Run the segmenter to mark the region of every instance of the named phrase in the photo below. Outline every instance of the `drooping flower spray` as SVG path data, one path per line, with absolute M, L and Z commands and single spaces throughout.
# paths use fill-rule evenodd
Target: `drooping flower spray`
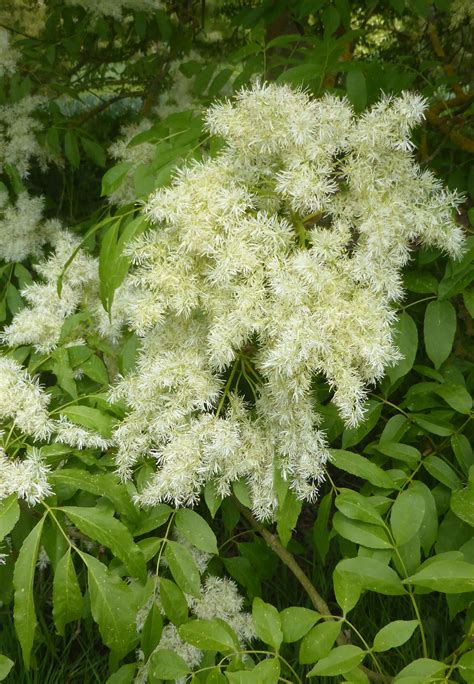
M 460 197 L 444 189 L 430 172 L 419 169 L 412 156 L 411 129 L 423 118 L 424 100 L 408 92 L 397 98 L 385 97 L 364 114 L 356 117 L 347 101 L 328 95 L 318 100 L 284 85 L 258 85 L 208 109 L 206 117 L 208 132 L 223 137 L 225 145 L 217 157 L 189 165 L 177 173 L 172 186 L 156 191 L 145 208 L 151 227 L 129 249 L 136 268 L 131 277 L 136 293 L 132 308 L 132 326 L 143 339 L 136 371 L 119 381 L 112 395 L 126 401 L 130 411 L 115 433 L 118 469 L 124 478 L 130 476 L 140 458 L 153 454 L 158 468 L 138 498 L 145 505 L 167 500 L 179 505 L 195 503 L 205 482 L 213 481 L 220 495 L 228 494 L 231 481 L 244 477 L 249 486 L 253 509 L 260 518 L 270 517 L 277 504 L 273 482 L 276 467 L 300 499 L 314 499 L 328 459 L 325 436 L 319 429 L 312 388 L 316 377 L 324 377 L 333 391 L 332 398 L 347 426 L 356 426 L 363 418 L 366 392 L 400 356 L 393 342 L 394 306 L 402 297 L 401 272 L 416 244 L 438 247 L 454 258 L 462 252 L 463 234 L 452 218 Z

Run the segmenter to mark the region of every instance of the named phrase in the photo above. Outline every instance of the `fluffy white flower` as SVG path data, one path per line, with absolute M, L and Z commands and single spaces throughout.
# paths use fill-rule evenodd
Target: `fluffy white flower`
M 25 433 L 39 439 L 47 439 L 52 432 L 47 409 L 50 397 L 41 389 L 37 380 L 32 378 L 15 360 L 0 356 L 0 420 L 12 420 L 15 427 Z
M 455 258 L 462 252 L 463 237 L 452 216 L 461 198 L 441 187 L 431 174 L 419 170 L 411 155 L 410 131 L 423 118 L 424 100 L 407 92 L 396 98 L 386 97 L 357 118 L 346 101 L 327 95 L 319 100 L 287 86 L 258 84 L 230 101 L 211 106 L 206 117 L 210 132 L 224 137 L 226 145 L 216 158 L 189 165 L 176 174 L 172 184 L 151 195 L 145 210 L 152 227 L 128 248 L 135 268 L 131 276 L 130 322 L 143 341 L 136 370 L 118 382 L 111 395 L 126 402 L 130 412 L 116 430 L 117 466 L 123 477 L 130 476 L 138 459 L 152 455 L 158 468 L 138 497 L 142 504 L 153 505 L 164 499 L 178 505 L 195 503 L 205 482 L 212 481 L 221 495 L 228 494 L 231 482 L 241 477 L 248 482 L 253 509 L 260 518 L 270 517 L 277 505 L 272 476 L 276 466 L 300 499 L 315 500 L 328 455 L 311 390 L 316 378 L 323 375 L 333 391 L 333 399 L 347 425 L 354 426 L 362 420 L 367 390 L 400 355 L 393 342 L 394 303 L 403 296 L 401 273 L 415 244 L 439 247 Z
M 25 192 L 21 192 L 14 205 L 10 205 L 0 209 L 0 259 L 9 262 L 21 262 L 29 256 L 40 256 L 45 243 L 50 242 L 54 239 L 59 229 L 59 222 L 55 220 L 42 221 L 44 202 L 43 197 L 31 197 Z
M 6 163 L 14 166 L 22 177 L 27 176 L 32 158 L 36 158 L 44 165 L 45 153 L 36 139 L 36 133 L 41 130 L 41 123 L 34 115 L 35 111 L 44 103 L 44 99 L 39 96 L 31 96 L 27 95 L 17 103 L 0 106 L 0 172 Z
M 52 490 L 48 482 L 49 467 L 44 463 L 40 451 L 33 447 L 27 457 L 22 460 L 12 460 L 7 457 L 4 452 L 0 452 L 0 500 L 8 496 L 13 493 L 17 494 L 19 498 L 26 500 L 29 505 L 34 506 L 43 499 L 51 495 Z
M 2 339 L 10 346 L 26 344 L 33 344 L 39 352 L 48 353 L 56 347 L 59 341 L 63 324 L 81 306 L 90 312 L 96 329 L 100 335 L 114 342 L 118 341 L 123 327 L 129 317 L 128 309 L 131 305 L 131 286 L 127 281 L 118 290 L 116 300 L 112 309 L 112 319 L 105 311 L 99 298 L 99 286 L 98 260 L 80 249 L 67 269 L 63 277 L 61 294 L 58 293 L 57 282 L 67 261 L 79 243 L 79 239 L 68 231 L 59 229 L 55 224 L 53 231 L 49 233 L 48 239 L 54 246 L 54 251 L 46 258 L 37 263 L 34 267 L 44 281 L 34 281 L 22 291 L 22 295 L 27 302 L 27 306 L 19 311 L 2 333 Z
M 11 46 L 9 33 L 4 29 L 0 29 L 0 76 L 13 74 L 15 72 L 17 63 L 20 57 L 20 51 Z

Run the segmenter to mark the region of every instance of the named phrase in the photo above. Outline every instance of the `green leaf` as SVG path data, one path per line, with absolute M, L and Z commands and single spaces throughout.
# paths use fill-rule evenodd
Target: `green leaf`
M 73 167 L 78 167 L 80 163 L 80 153 L 78 145 L 76 133 L 70 129 L 65 132 L 64 141 L 65 154 L 67 159 Z
M 420 414 L 412 413 L 410 417 L 416 424 L 424 430 L 436 435 L 445 437 L 451 435 L 455 430 L 453 426 L 436 416 L 433 411 L 429 414 Z
M 376 652 L 382 652 L 400 646 L 409 640 L 418 626 L 418 620 L 413 620 L 409 621 L 403 620 L 398 620 L 390 623 L 382 628 L 376 635 L 374 639 L 372 650 Z
M 317 663 L 307 675 L 309 677 L 317 675 L 322 676 L 334 676 L 346 673 L 358 666 L 363 660 L 366 654 L 361 648 L 353 645 L 343 645 L 333 650 L 324 658 Z
M 134 680 L 137 667 L 137 663 L 131 663 L 122 666 L 113 674 L 106 680 L 106 684 L 131 684 Z
M 108 386 L 109 380 L 108 372 L 104 362 L 97 355 L 93 354 L 81 364 L 81 370 L 85 375 L 99 384 Z
M 401 670 L 392 682 L 399 684 L 424 684 L 432 681 L 433 676 L 443 673 L 447 668 L 446 664 L 427 658 L 421 658 L 414 661 Z
M 260 682 L 265 682 L 265 684 L 279 684 L 281 670 L 280 663 L 278 658 L 268 658 L 257 664 L 257 666 L 251 671 L 255 679 L 255 683 Z
M 200 597 L 200 575 L 199 570 L 189 551 L 180 543 L 168 540 L 166 544 L 165 557 L 173 577 L 180 588 L 186 593 L 196 597 Z
M 229 625 L 220 619 L 206 620 L 196 619 L 179 626 L 179 633 L 182 639 L 196 647 L 205 650 L 218 651 L 224 653 L 228 653 L 240 650 L 240 646 L 236 635 Z
M 97 559 L 81 551 L 80 555 L 87 567 L 88 573 L 88 583 L 92 616 L 98 626 L 103 642 L 120 658 L 126 655 L 134 646 L 138 639 L 136 628 L 136 614 L 140 606 L 136 602 L 135 596 L 130 587 L 115 574 L 109 571 L 106 566 Z
M 59 561 L 54 572 L 53 591 L 53 617 L 55 626 L 57 631 L 60 635 L 64 635 L 65 631 L 65 625 L 71 621 L 78 620 L 82 617 L 83 609 L 83 601 L 71 554 L 70 548 L 68 548 L 65 554 Z
M 345 538 L 355 543 L 371 548 L 380 549 L 393 547 L 385 532 L 381 527 L 356 520 L 352 520 L 337 512 L 333 518 L 333 525 L 338 534 Z
M 93 473 L 77 468 L 62 468 L 56 470 L 49 475 L 49 479 L 55 490 L 59 489 L 61 486 L 85 491 L 95 495 L 107 497 L 114 505 L 117 512 L 130 518 L 135 518 L 137 514 L 136 509 L 128 493 L 125 485 L 121 483 L 116 475 L 112 473 Z
M 290 489 L 288 489 L 282 505 L 278 508 L 277 517 L 277 531 L 283 545 L 286 547 L 291 538 L 293 529 L 295 528 L 302 508 L 302 501 L 298 499 L 295 493 Z
M 375 486 L 388 489 L 394 489 L 395 485 L 389 476 L 379 467 L 367 459 L 355 453 L 339 449 L 329 449 L 331 458 L 330 463 L 337 468 L 368 481 Z
M 459 518 L 473 527 L 474 527 L 474 466 L 471 470 L 472 476 L 469 480 L 468 486 L 463 489 L 452 493 L 450 506 L 455 515 Z
M 0 681 L 3 681 L 7 677 L 11 670 L 14 665 L 14 663 L 11 659 L 4 655 L 0 655 Z
M 325 656 L 329 653 L 341 631 L 342 627 L 342 621 L 327 621 L 313 627 L 306 635 L 301 642 L 299 653 L 299 662 L 302 664 L 312 664 Z
M 150 677 L 159 680 L 171 680 L 175 681 L 184 677 L 190 673 L 190 668 L 181 656 L 169 649 L 159 649 L 150 657 L 149 672 Z
M 359 443 L 376 425 L 380 417 L 383 407 L 382 402 L 375 400 L 370 400 L 366 402 L 364 417 L 364 419 L 356 428 L 346 428 L 343 433 L 342 442 L 342 447 L 345 449 Z
M 143 553 L 134 542 L 132 536 L 124 524 L 108 513 L 96 508 L 66 506 L 61 509 L 76 526 L 82 532 L 94 540 L 111 549 L 112 553 L 124 563 L 131 575 L 144 580 L 146 576 L 146 567 Z
M 213 481 L 208 481 L 204 488 L 204 499 L 212 518 L 214 518 L 222 502 L 222 498 L 218 495 L 217 490 L 215 485 Z
M 336 567 L 333 573 L 333 587 L 336 600 L 345 615 L 352 610 L 359 601 L 362 591 L 362 586 L 359 581 L 355 581 L 353 576 L 342 571 L 336 565 Z
M 97 432 L 102 436 L 106 438 L 110 438 L 112 433 L 112 417 L 95 408 L 84 406 L 75 405 L 62 408 L 61 413 L 75 423 Z
M 303 637 L 321 618 L 320 614 L 313 610 L 302 607 L 290 607 L 283 610 L 280 614 L 281 622 L 281 626 L 283 634 L 283 641 L 286 643 L 292 643 L 297 641 Z
M 61 153 L 61 146 L 60 141 L 59 132 L 57 127 L 53 126 L 53 127 L 49 128 L 47 132 L 46 137 L 47 144 L 50 150 L 54 156 L 59 157 Z
M 405 580 L 404 583 L 410 583 L 435 591 L 448 594 L 453 594 L 472 591 L 474 590 L 474 565 L 460 560 L 441 560 L 432 563 L 424 567 L 416 573 Z
M 17 498 L 17 494 L 13 493 L 4 499 L 0 501 L 0 541 L 4 539 L 7 534 L 14 528 L 20 516 L 20 509 Z
M 357 667 L 350 671 L 344 674 L 344 679 L 343 681 L 349 684 L 371 684 L 369 679 L 363 670 Z
M 387 369 L 387 373 L 392 385 L 399 379 L 407 374 L 411 369 L 415 360 L 418 344 L 418 334 L 416 325 L 411 316 L 403 311 L 395 327 L 394 338 L 394 344 L 400 351 L 404 358 L 399 361 L 396 365 Z
M 155 601 L 154 601 L 144 623 L 140 638 L 140 642 L 142 650 L 145 656 L 146 661 L 158 645 L 160 641 L 163 629 L 163 619 L 160 610 Z
M 160 578 L 160 595 L 163 608 L 165 614 L 170 621 L 178 627 L 188 619 L 188 606 L 184 595 L 180 588 L 173 582 L 165 578 Z
M 339 511 L 348 518 L 375 525 L 385 526 L 381 516 L 374 506 L 369 502 L 368 498 L 350 489 L 341 489 L 339 494 L 335 500 L 335 504 Z
M 466 308 L 470 315 L 474 318 L 474 288 L 470 288 L 472 289 L 466 290 L 464 291 L 463 296 L 464 304 Z
M 240 556 L 224 558 L 223 561 L 225 568 L 230 575 L 240 584 L 245 587 L 251 600 L 256 596 L 261 595 L 261 584 L 259 576 L 255 572 L 254 568 L 248 558 Z
M 45 514 L 28 535 L 21 546 L 15 565 L 13 577 L 14 595 L 14 620 L 15 630 L 20 643 L 25 667 L 29 670 L 31 654 L 37 622 L 34 601 L 34 579 L 37 559 L 39 551 L 41 535 L 45 518 Z
M 77 390 L 74 378 L 74 372 L 70 362 L 70 359 L 66 348 L 57 348 L 52 355 L 52 368 L 53 372 L 56 376 L 59 386 L 73 398 L 77 399 Z
M 271 645 L 277 652 L 283 640 L 283 636 L 280 616 L 277 609 L 272 605 L 263 601 L 260 597 L 256 597 L 253 602 L 252 609 L 252 617 L 256 632 L 259 638 L 267 644 Z
M 437 539 L 438 525 L 438 515 L 435 501 L 430 489 L 420 481 L 416 480 L 412 482 L 411 489 L 423 497 L 425 506 L 425 511 L 419 532 L 420 542 L 426 556 Z
M 409 445 L 397 442 L 384 441 L 376 446 L 377 451 L 396 460 L 406 462 L 409 466 L 414 468 L 421 459 L 421 455 L 418 449 Z
M 146 509 L 141 516 L 141 517 L 137 524 L 137 527 L 134 531 L 134 536 L 139 536 L 155 530 L 167 522 L 173 510 L 168 504 L 161 503 L 151 509 Z
M 436 479 L 450 489 L 453 490 L 459 489 L 461 485 L 461 481 L 453 469 L 438 456 L 431 455 L 423 459 L 423 465 L 428 472 Z
M 212 554 L 218 555 L 217 541 L 214 533 L 206 521 L 198 514 L 194 511 L 186 508 L 183 508 L 177 511 L 175 518 L 176 527 L 187 541 L 202 551 Z
M 107 157 L 106 153 L 103 147 L 95 140 L 83 137 L 81 139 L 81 143 L 86 153 L 91 160 L 97 165 L 101 167 L 105 166 Z
M 356 112 L 360 112 L 365 108 L 367 101 L 367 88 L 365 76 L 360 69 L 355 69 L 348 72 L 346 80 L 346 89 L 348 98 Z
M 466 415 L 470 414 L 472 407 L 472 398 L 471 396 L 464 386 L 452 383 L 444 383 L 434 388 L 433 391 L 443 399 L 451 407 L 458 412 Z
M 336 568 L 338 572 L 346 575 L 349 580 L 358 584 L 361 588 L 386 595 L 401 595 L 406 593 L 401 580 L 394 570 L 383 563 L 373 558 L 359 556 L 354 558 L 345 559 L 339 562 Z
M 418 532 L 422 524 L 425 512 L 425 499 L 411 488 L 400 493 L 397 497 L 391 509 L 391 529 L 396 542 L 399 546 L 404 544 L 411 540 Z
M 437 301 L 430 301 L 425 311 L 424 326 L 424 332 L 425 348 L 428 356 L 437 370 L 451 353 L 456 327 L 456 312 L 452 304 L 447 301 Z
M 210 671 L 205 680 L 205 684 L 227 684 L 229 680 L 225 675 L 221 673 L 220 667 L 215 667 Z
M 105 196 L 111 194 L 120 187 L 132 165 L 128 162 L 124 162 L 115 165 L 108 170 L 104 175 L 102 179 L 102 185 L 101 196 Z
M 124 248 L 134 237 L 145 230 L 147 225 L 143 216 L 140 215 L 130 221 L 120 217 L 109 226 L 102 239 L 100 247 L 99 260 L 100 294 L 101 300 L 105 310 L 110 314 L 116 290 L 123 282 L 129 269 L 130 263 L 129 257 L 124 254 Z M 119 231 L 123 227 L 122 233 Z
M 313 539 L 315 547 L 322 563 L 324 563 L 330 546 L 330 534 L 328 526 L 332 505 L 332 492 L 329 492 L 320 500 L 316 520 L 313 527 Z
M 474 650 L 472 650 L 462 655 L 457 664 L 457 667 L 461 675 L 465 681 L 469 684 L 473 684 L 474 680 Z
M 454 434 L 451 438 L 451 445 L 456 458 L 459 464 L 465 473 L 468 473 L 470 467 L 474 465 L 474 455 L 472 447 L 468 438 L 463 434 Z

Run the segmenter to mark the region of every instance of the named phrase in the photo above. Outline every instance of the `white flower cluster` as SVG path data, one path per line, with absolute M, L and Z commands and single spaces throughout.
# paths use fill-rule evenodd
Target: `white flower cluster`
M 158 468 L 139 498 L 146 506 L 166 500 L 179 505 L 194 504 L 204 483 L 213 481 L 222 495 L 228 493 L 231 480 L 246 478 L 255 512 L 261 518 L 271 515 L 276 505 L 272 476 L 276 466 L 300 498 L 314 499 L 327 457 L 324 434 L 317 429 L 318 419 L 312 388 L 318 375 L 325 377 L 333 391 L 333 400 L 349 427 L 362 420 L 367 387 L 382 377 L 385 368 L 400 357 L 393 343 L 394 303 L 403 296 L 400 273 L 416 244 L 435 246 L 456 257 L 461 253 L 463 237 L 452 216 L 460 198 L 442 188 L 429 172 L 420 170 L 411 156 L 410 130 L 423 118 L 424 100 L 408 92 L 395 99 L 387 97 L 357 118 L 346 100 L 329 95 L 314 101 L 307 93 L 284 86 L 258 84 L 230 101 L 215 105 L 206 113 L 209 132 L 222 136 L 227 144 L 217 158 L 183 168 L 170 187 L 155 192 L 145 209 L 153 227 L 129 249 L 136 267 L 132 280 L 137 292 L 131 312 L 133 328 L 144 338 L 136 371 L 117 384 L 112 395 L 127 402 L 130 412 L 116 430 L 117 464 L 122 477 L 130 476 L 139 458 L 154 454 Z
M 51 433 L 51 427 L 47 408 L 50 397 L 42 390 L 37 380 L 33 378 L 14 360 L 7 357 L 0 357 L 0 421 L 12 420 L 15 428 L 28 435 L 40 440 L 47 439 Z
M 49 236 L 49 241 L 56 247 L 51 255 L 34 266 L 43 281 L 35 281 L 21 292 L 29 305 L 18 312 L 2 334 L 3 341 L 10 346 L 32 344 L 40 353 L 48 353 L 57 346 L 64 321 L 79 308 L 89 311 L 99 334 L 115 342 L 118 338 L 125 320 L 128 298 L 127 283 L 117 290 L 117 302 L 113 310 L 114 315 L 111 322 L 100 301 L 99 291 L 98 260 L 80 249 L 63 276 L 61 296 L 58 294 L 57 283 L 65 264 L 79 243 L 79 239 L 67 230 L 57 230 Z
M 47 441 L 53 434 L 55 441 L 81 449 L 86 448 L 94 448 L 107 449 L 109 442 L 93 432 L 74 424 L 62 415 L 57 419 L 50 418 L 48 407 L 50 400 L 49 394 L 42 389 L 37 379 L 32 377 L 16 360 L 0 355 L 0 422 L 5 423 L 11 421 L 12 427 L 24 435 L 30 436 L 39 441 Z
M 42 105 L 44 100 L 39 96 L 26 96 L 17 103 L 0 106 L 0 173 L 6 164 L 14 166 L 22 177 L 27 177 L 32 157 L 45 164 L 45 153 L 36 139 L 36 134 L 42 127 L 40 122 L 34 115 L 35 111 Z
M 39 449 L 33 448 L 24 460 L 12 460 L 8 458 L 2 450 L 0 450 L 0 501 L 14 493 L 20 498 L 25 500 L 32 507 L 53 493 L 47 479 L 50 469 L 44 462 Z
M 191 61 L 203 63 L 203 56 L 194 50 L 187 52 L 182 59 L 173 60 L 169 66 L 168 75 L 171 80 L 170 87 L 160 95 L 157 108 L 157 114 L 163 119 L 171 114 L 182 112 L 188 110 L 195 109 L 199 106 L 198 100 L 193 92 L 192 87 L 194 79 L 185 75 L 180 67 L 184 64 Z
M 109 16 L 117 20 L 121 19 L 124 12 L 136 11 L 147 12 L 155 11 L 163 7 L 160 0 L 101 0 L 98 2 L 95 0 L 66 0 L 66 4 L 70 5 L 81 6 L 87 11 L 95 15 Z
M 9 262 L 21 262 L 29 256 L 40 256 L 45 243 L 53 241 L 60 228 L 60 221 L 54 220 L 42 221 L 44 202 L 43 197 L 31 197 L 25 191 L 18 196 L 15 204 L 3 206 L 0 200 L 0 259 Z
M 16 66 L 20 56 L 20 52 L 15 48 L 11 46 L 9 33 L 4 29 L 0 29 L 0 77 L 13 74 L 16 70 Z

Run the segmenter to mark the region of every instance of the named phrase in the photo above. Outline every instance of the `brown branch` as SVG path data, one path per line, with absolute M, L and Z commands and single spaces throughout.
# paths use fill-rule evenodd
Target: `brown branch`
M 327 621 L 334 621 L 335 619 L 331 614 L 329 607 L 307 576 L 298 564 L 295 558 L 280 542 L 278 537 L 265 528 L 253 515 L 251 511 L 240 503 L 234 496 L 233 502 L 243 516 L 249 523 L 254 530 L 262 537 L 267 545 L 280 559 L 289 569 L 304 589 L 316 610 L 320 613 L 322 618 Z M 362 665 L 359 667 L 367 676 L 372 682 L 387 683 L 392 682 L 392 677 L 382 675 Z M 345 645 L 349 643 L 349 639 L 341 632 L 336 640 L 338 645 Z
M 437 114 L 443 111 L 448 111 L 452 109 L 469 105 L 474 99 L 474 93 L 465 93 L 463 92 L 462 96 L 457 96 L 453 98 L 436 102 L 429 109 L 431 113 Z
M 470 153 L 474 153 L 474 140 L 465 136 L 458 131 L 453 129 L 449 124 L 449 120 L 439 116 L 434 112 L 429 109 L 426 113 L 426 118 L 428 122 L 435 126 L 462 150 Z

